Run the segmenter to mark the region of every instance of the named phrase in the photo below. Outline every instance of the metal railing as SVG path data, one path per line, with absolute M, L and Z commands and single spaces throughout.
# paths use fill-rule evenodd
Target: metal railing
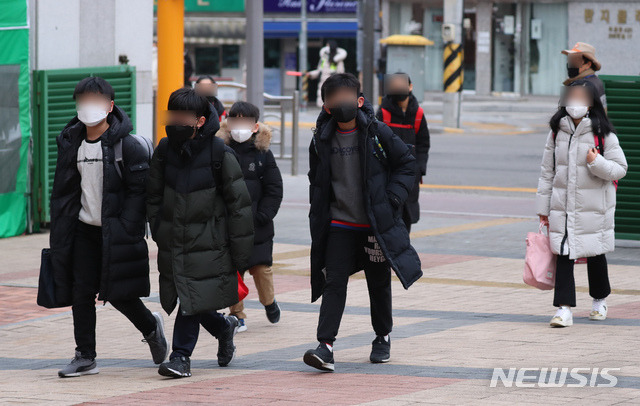
M 274 155 L 279 159 L 291 160 L 291 175 L 297 175 L 299 154 L 298 147 L 298 138 L 299 130 L 298 126 L 299 120 L 299 91 L 295 90 L 292 96 L 288 96 L 272 95 L 267 93 L 263 93 L 265 103 L 263 116 L 265 123 L 269 117 L 280 121 L 279 129 L 272 127 L 272 131 L 279 132 L 279 138 L 276 140 L 272 140 L 271 144 L 279 147 L 279 153 Z M 292 126 L 291 137 L 291 153 L 287 155 L 286 150 L 287 143 L 286 140 L 286 119 L 287 105 L 291 105 L 291 122 Z M 218 87 L 234 88 L 246 90 L 246 85 L 238 82 L 218 81 Z M 226 103 L 225 108 L 230 108 Z

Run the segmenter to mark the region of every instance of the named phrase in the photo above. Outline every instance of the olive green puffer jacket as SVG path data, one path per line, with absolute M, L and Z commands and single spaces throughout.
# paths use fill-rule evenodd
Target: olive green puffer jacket
M 238 302 L 238 292 L 237 269 L 246 269 L 253 247 L 253 219 L 250 196 L 245 184 L 240 166 L 232 150 L 225 146 L 220 174 L 222 185 L 216 185 L 212 162 L 213 142 L 223 142 L 209 133 L 190 141 L 179 151 L 169 146 L 166 138 L 161 140 L 152 158 L 147 187 L 147 212 L 153 238 L 158 246 L 158 266 L 160 274 L 160 299 L 163 309 L 169 313 L 173 311 L 179 297 L 182 314 L 189 315 L 226 308 Z

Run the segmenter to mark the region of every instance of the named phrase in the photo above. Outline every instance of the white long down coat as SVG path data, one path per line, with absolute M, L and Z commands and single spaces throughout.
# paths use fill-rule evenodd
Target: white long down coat
M 561 119 L 559 130 L 554 142 L 553 132 L 549 134 L 544 151 L 536 199 L 537 215 L 549 216 L 549 232 L 552 252 L 559 255 L 569 255 L 570 259 L 590 257 L 613 251 L 615 246 L 614 225 L 614 218 L 616 202 L 616 189 L 613 181 L 624 177 L 627 170 L 627 162 L 616 135 L 611 133 L 604 137 L 604 156 L 599 154 L 591 164 L 587 164 L 587 152 L 596 145 L 590 119 L 584 117 L 576 127 L 571 117 L 566 116 Z

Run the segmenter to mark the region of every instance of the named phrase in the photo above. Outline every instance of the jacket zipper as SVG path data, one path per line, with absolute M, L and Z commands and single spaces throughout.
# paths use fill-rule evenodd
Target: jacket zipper
M 569 212 L 565 213 L 565 233 L 561 242 L 560 256 L 561 255 L 563 255 L 564 251 L 564 246 L 567 240 L 568 236 L 568 213 Z M 568 192 L 569 180 L 567 176 L 567 189 L 565 197 L 565 211 L 568 207 Z M 570 137 L 568 145 L 568 152 L 570 155 L 570 148 L 572 139 L 574 134 L 571 134 Z

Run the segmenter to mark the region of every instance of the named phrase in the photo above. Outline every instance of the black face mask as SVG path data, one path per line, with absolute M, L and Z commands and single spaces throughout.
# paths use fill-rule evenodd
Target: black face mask
M 194 133 L 195 127 L 187 125 L 167 125 L 165 128 L 166 133 L 169 141 L 169 145 L 174 149 L 179 150 L 182 146 Z
M 410 93 L 408 92 L 404 93 L 395 93 L 389 94 L 389 96 L 394 103 L 397 103 L 405 101 L 409 96 Z
M 207 95 L 206 98 L 210 103 L 213 103 L 215 101 L 216 97 L 217 96 L 211 95 Z
M 346 103 L 342 103 L 336 107 L 328 108 L 333 118 L 338 122 L 343 122 L 341 123 L 349 122 L 356 118 L 358 109 L 357 105 L 349 102 L 344 102 Z
M 579 67 L 573 67 L 567 64 L 567 68 L 568 76 L 569 78 L 573 78 L 579 75 Z

